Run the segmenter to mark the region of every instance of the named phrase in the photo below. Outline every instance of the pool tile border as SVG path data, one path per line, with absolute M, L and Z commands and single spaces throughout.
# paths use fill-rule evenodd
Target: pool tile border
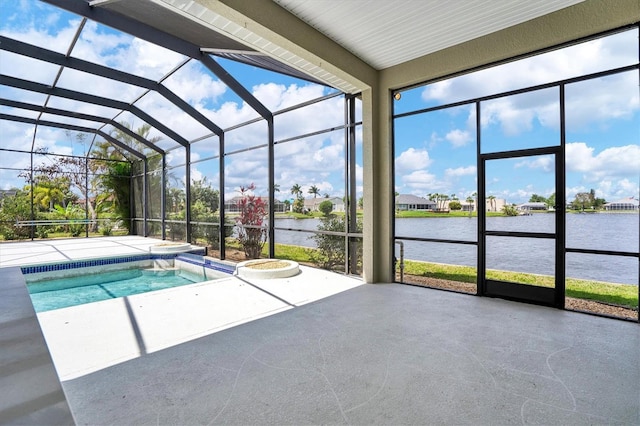
M 83 260 L 52 264 L 25 266 L 20 268 L 23 274 L 29 274 L 68 270 L 97 266 L 111 265 L 148 260 L 173 260 L 178 259 L 185 262 L 231 274 L 235 271 L 232 265 L 221 264 L 210 259 L 201 258 L 199 259 L 192 255 L 187 255 L 180 253 L 178 254 L 155 254 L 133 255 L 110 258 Z

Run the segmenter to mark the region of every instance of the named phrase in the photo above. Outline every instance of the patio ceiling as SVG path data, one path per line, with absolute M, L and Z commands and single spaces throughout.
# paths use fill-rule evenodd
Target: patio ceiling
M 326 0 L 272 0 L 330 38 L 376 69 L 381 70 L 521 23 L 578 3 L 584 0 L 556 0 L 534 1 L 510 0 L 407 0 L 399 1 L 377 0 L 352 0 L 348 1 Z

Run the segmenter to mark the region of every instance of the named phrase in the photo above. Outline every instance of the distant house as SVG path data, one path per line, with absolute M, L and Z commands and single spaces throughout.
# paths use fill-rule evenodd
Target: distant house
M 401 194 L 396 196 L 395 203 L 395 207 L 397 211 L 421 211 L 432 210 L 436 209 L 436 202 L 425 198 L 409 194 Z
M 228 200 L 224 202 L 225 211 L 231 213 L 239 213 L 239 201 L 242 199 L 239 195 Z M 281 201 L 276 199 L 274 205 L 274 213 L 281 213 L 286 212 L 286 205 Z M 263 200 L 266 205 L 268 205 L 268 197 L 256 197 Z
M 485 211 L 490 212 L 499 212 L 503 210 L 503 209 L 507 204 L 506 200 L 501 198 L 495 198 L 491 199 L 487 198 L 485 202 Z
M 319 205 L 323 202 L 328 200 L 331 201 L 333 206 L 332 211 L 335 212 L 345 212 L 345 205 L 341 197 L 319 198 L 315 198 L 309 198 L 304 200 L 304 209 L 307 211 L 319 211 Z
M 466 212 L 472 212 L 476 210 L 475 201 L 468 202 L 465 200 L 455 200 L 458 201 L 461 205 L 461 211 Z
M 517 210 L 522 212 L 539 211 L 547 211 L 548 207 L 546 203 L 542 202 L 528 202 L 516 206 Z
M 604 205 L 605 210 L 610 211 L 625 211 L 623 210 L 631 211 L 635 211 L 639 210 L 639 201 L 633 197 L 629 197 L 620 200 L 608 203 Z

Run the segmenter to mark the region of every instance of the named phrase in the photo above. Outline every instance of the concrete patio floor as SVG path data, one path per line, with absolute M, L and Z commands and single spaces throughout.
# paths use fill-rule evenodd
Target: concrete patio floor
M 384 424 L 640 424 L 640 326 L 633 323 L 530 305 L 396 284 L 361 285 L 360 280 L 309 268 L 289 282 L 245 282 L 235 277 L 216 282 L 219 288 L 194 285 L 184 293 L 174 289 L 137 299 L 114 301 L 113 307 L 82 312 L 78 309 L 59 316 L 38 315 L 76 424 Z M 83 366 L 82 362 L 105 358 L 104 349 L 91 345 L 102 341 L 115 352 L 126 352 L 120 359 L 95 366 Z M 130 246 L 127 250 L 145 250 L 135 241 L 101 241 L 100 245 Z M 85 341 L 55 341 L 62 336 L 84 335 Z M 25 253 L 8 261 L 21 263 L 31 258 Z M 55 351 L 71 346 L 64 360 Z M 8 250 L 0 244 L 0 263 Z M 243 312 L 236 322 L 228 315 Z M 60 244 L 55 249 L 72 257 Z
M 640 327 L 636 324 L 493 299 L 480 298 L 396 284 L 363 285 L 313 303 L 253 321 L 128 361 L 63 383 L 63 387 L 78 424 L 436 424 L 626 424 L 640 424 Z

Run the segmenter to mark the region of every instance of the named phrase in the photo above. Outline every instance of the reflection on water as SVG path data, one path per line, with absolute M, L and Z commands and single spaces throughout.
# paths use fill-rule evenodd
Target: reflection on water
M 637 253 L 639 249 L 639 214 L 612 213 L 575 214 L 566 214 L 566 247 L 577 249 L 594 249 Z M 492 269 L 513 270 L 530 273 L 553 275 L 555 266 L 552 254 L 553 248 L 550 240 L 530 238 L 520 239 L 495 237 L 488 241 L 487 267 Z M 637 285 L 639 273 L 638 258 L 630 257 L 566 253 L 566 277 Z M 396 219 L 395 223 L 397 236 L 470 241 L 477 241 L 477 218 L 460 217 L 456 218 L 416 218 Z M 404 241 L 406 259 L 477 267 L 477 249 L 475 245 L 466 245 Z M 487 230 L 554 233 L 555 226 L 553 214 L 535 214 L 530 216 L 487 218 Z M 310 233 L 275 230 L 276 243 L 313 247 L 314 243 Z M 276 219 L 276 227 L 306 230 L 316 230 L 320 221 L 316 219 Z M 396 246 L 396 258 L 400 254 Z
M 599 213 L 595 214 L 566 214 L 566 244 L 567 248 L 620 251 L 637 253 L 639 248 L 638 214 Z M 487 243 L 487 268 L 550 275 L 556 270 L 551 239 L 489 237 Z M 566 277 L 638 285 L 638 258 L 630 257 L 566 253 Z M 416 219 L 396 219 L 396 235 L 446 239 L 477 240 L 477 222 L 475 218 L 432 218 Z M 405 241 L 405 257 L 411 259 L 475 266 L 477 257 L 476 249 L 452 244 L 428 243 Z M 506 217 L 487 217 L 487 230 L 554 233 L 554 214 L 535 214 L 530 216 Z

